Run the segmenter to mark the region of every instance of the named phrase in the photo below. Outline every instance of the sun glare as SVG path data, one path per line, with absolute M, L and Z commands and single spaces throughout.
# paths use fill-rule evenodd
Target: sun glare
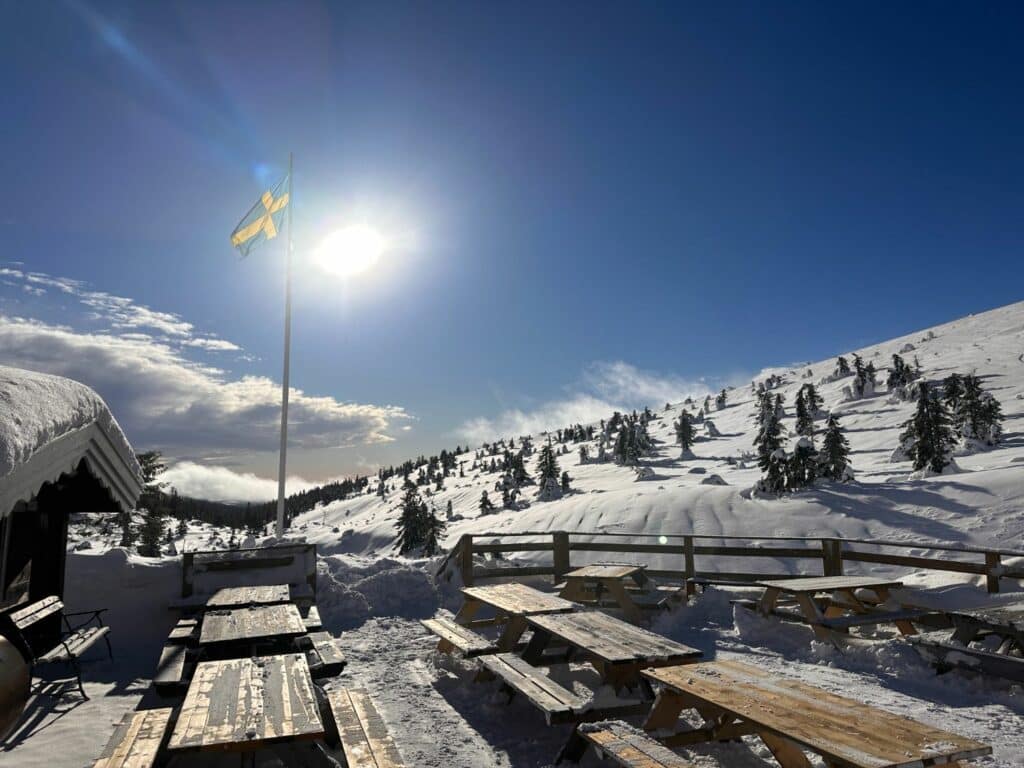
M 316 263 L 326 271 L 338 276 L 347 277 L 363 272 L 374 266 L 385 249 L 386 242 L 379 232 L 365 225 L 353 225 L 335 231 L 328 235 L 316 250 L 314 256 Z

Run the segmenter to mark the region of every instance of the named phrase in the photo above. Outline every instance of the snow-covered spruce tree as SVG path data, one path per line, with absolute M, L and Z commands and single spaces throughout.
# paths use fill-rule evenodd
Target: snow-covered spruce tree
M 900 437 L 900 452 L 908 457 L 913 463 L 914 472 L 925 470 L 935 474 L 941 474 L 950 463 L 955 440 L 951 426 L 951 421 L 944 405 L 927 383 L 922 382 L 919 388 L 919 397 L 915 415 L 903 425 L 904 430 Z
M 424 516 L 422 522 L 422 540 L 423 554 L 428 557 L 435 555 L 440 549 L 439 539 L 444 533 L 446 527 L 446 523 L 436 515 L 436 511 L 432 508 L 429 512 L 424 510 Z
M 725 408 L 727 403 L 727 391 L 723 388 L 720 393 L 716 396 L 715 403 L 717 410 L 721 410 Z
M 119 543 L 119 547 L 130 548 L 135 544 L 137 537 L 136 532 L 132 523 L 132 516 L 131 511 L 119 511 L 117 515 L 118 524 L 121 530 L 121 537 Z
M 889 371 L 886 381 L 887 388 L 893 392 L 910 384 L 916 377 L 916 373 L 913 368 L 907 365 L 900 355 L 892 354 L 892 365 Z
M 773 407 L 766 407 L 757 433 L 754 439 L 754 445 L 757 450 L 758 464 L 762 471 L 767 473 L 773 454 L 781 448 L 781 425 Z M 770 402 L 773 400 L 769 395 L 765 402 Z
M 980 379 L 974 374 L 963 377 L 963 394 L 957 410 L 954 415 L 957 430 L 967 445 L 976 444 L 991 446 L 999 442 L 1002 434 L 1002 416 L 1000 403 L 988 392 L 981 387 Z
M 791 491 L 811 485 L 818 476 L 818 454 L 811 440 L 807 436 L 802 436 L 797 439 L 793 452 L 789 457 L 786 468 L 786 489 Z
M 958 373 L 951 373 L 943 382 L 943 398 L 944 402 L 951 414 L 957 415 L 960 411 L 960 404 L 964 394 L 964 388 L 963 379 Z
M 406 489 L 400 505 L 401 513 L 395 527 L 398 531 L 396 545 L 400 555 L 408 554 L 424 544 L 426 508 L 416 487 Z
M 780 447 L 765 456 L 762 466 L 764 474 L 757 484 L 757 489 L 764 492 L 779 494 L 785 492 L 789 465 L 789 459 L 784 449 Z
M 847 359 L 843 356 L 839 356 L 836 362 L 836 366 L 833 375 L 836 378 L 843 378 L 851 375 L 851 370 Z
M 774 414 L 776 419 L 780 420 L 785 417 L 785 412 L 783 404 L 785 399 L 781 393 L 776 393 L 774 400 Z
M 446 520 L 451 520 L 454 514 L 453 511 L 453 502 L 449 499 L 446 504 L 445 514 Z
M 589 452 L 586 445 L 581 445 L 578 452 L 579 458 L 579 464 L 582 465 L 587 464 L 589 460 Z
M 561 490 L 563 494 L 570 493 L 571 489 L 570 482 L 571 484 L 571 478 L 567 471 L 563 471 L 560 480 Z
M 158 557 L 160 553 L 160 547 L 164 537 L 164 527 L 162 515 L 155 511 L 147 510 L 140 534 L 140 540 L 138 548 L 139 554 L 148 557 Z
M 802 387 L 797 394 L 795 405 L 795 415 L 796 421 L 795 428 L 795 432 L 799 435 L 805 436 L 809 438 L 813 438 L 814 430 L 814 422 L 806 402 L 804 389 Z
M 838 419 L 834 414 L 830 414 L 826 423 L 826 429 L 819 458 L 821 475 L 834 481 L 843 481 L 849 479 L 851 475 L 848 461 L 849 453 L 849 445 Z
M 559 481 L 560 471 L 555 453 L 550 440 L 541 448 L 537 468 L 539 489 L 536 497 L 542 501 L 550 501 L 561 497 L 561 490 Z
M 824 400 L 817 391 L 813 383 L 806 383 L 803 388 L 805 395 L 805 403 L 812 419 L 821 414 L 821 410 Z
M 683 410 L 674 425 L 677 442 L 680 446 L 682 458 L 686 458 L 692 455 L 691 448 L 694 442 L 694 429 L 688 412 Z
M 480 495 L 480 502 L 478 506 L 481 515 L 488 515 L 495 511 L 495 504 L 487 498 L 487 493 L 485 489 Z

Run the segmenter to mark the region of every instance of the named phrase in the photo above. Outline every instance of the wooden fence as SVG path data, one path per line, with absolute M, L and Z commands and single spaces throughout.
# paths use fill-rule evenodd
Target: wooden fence
M 988 593 L 999 592 L 1001 578 L 1024 580 L 1024 552 L 963 546 L 959 547 L 935 543 L 825 537 L 812 538 L 767 536 L 671 535 L 589 532 L 544 531 L 533 532 L 465 534 L 444 560 L 438 574 L 453 566 L 460 572 L 463 583 L 468 586 L 485 579 L 531 576 L 551 576 L 557 584 L 567 572 L 584 563 L 572 564 L 572 553 L 602 553 L 601 559 L 613 559 L 617 555 L 667 556 L 670 561 L 678 559 L 678 568 L 647 569 L 647 573 L 655 578 L 684 581 L 691 586 L 695 580 L 747 583 L 768 578 L 793 576 L 794 572 L 746 572 L 710 570 L 708 558 L 763 558 L 798 562 L 798 574 L 831 576 L 842 575 L 848 563 L 866 563 L 985 576 Z M 551 552 L 551 564 L 496 567 L 482 567 L 474 563 L 474 555 L 524 553 Z M 1020 562 L 1004 563 L 1004 559 L 1022 558 Z M 926 555 L 908 553 L 908 550 L 933 553 Z M 646 544 L 635 540 L 654 540 Z

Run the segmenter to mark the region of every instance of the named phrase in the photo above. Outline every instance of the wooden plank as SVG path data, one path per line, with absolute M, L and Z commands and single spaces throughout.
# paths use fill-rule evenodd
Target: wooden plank
M 574 603 L 557 596 L 549 594 L 520 583 L 513 582 L 486 586 L 463 588 L 462 592 L 466 597 L 480 601 L 493 607 L 504 613 L 512 615 L 530 615 L 573 611 L 576 607 Z
M 197 619 L 186 618 L 179 620 L 169 634 L 167 641 L 170 643 L 185 643 L 194 640 L 198 637 L 199 624 Z
M 501 679 L 511 688 L 525 696 L 532 704 L 543 712 L 549 725 L 555 723 L 572 721 L 587 707 L 587 700 L 578 696 L 549 678 L 540 670 L 527 664 L 524 660 L 510 653 L 502 653 L 481 657 L 482 666 Z
M 307 663 L 301 654 L 284 655 L 205 662 L 198 664 L 181 709 L 168 748 L 172 750 L 190 749 L 197 750 L 253 750 L 266 743 L 323 737 L 324 731 Z
M 9 613 L 9 617 L 18 629 L 24 629 L 61 611 L 64 606 L 60 599 L 56 596 L 49 596 Z
M 165 645 L 162 650 L 157 669 L 152 681 L 158 691 L 164 692 L 182 687 L 187 683 L 185 676 L 185 666 L 187 655 L 187 648 L 182 645 Z
M 731 714 L 754 725 L 759 732 L 783 737 L 837 764 L 867 768 L 919 768 L 991 754 L 989 746 L 865 704 L 738 662 L 716 661 L 683 666 L 644 670 L 645 676 L 673 690 Z
M 589 579 L 621 579 L 630 577 L 644 570 L 644 566 L 628 564 L 592 564 L 576 569 L 565 574 L 566 578 Z
M 92 646 L 109 633 L 110 627 L 105 626 L 101 627 L 88 627 L 76 631 L 48 651 L 37 658 L 37 663 L 44 664 L 67 661 L 71 658 L 78 658 L 85 654 Z
M 652 738 L 638 731 L 625 723 L 617 721 L 610 721 L 592 725 L 582 725 L 578 730 L 579 735 L 594 746 L 599 752 L 625 768 L 692 768 L 691 764 L 678 755 Z
M 160 708 L 127 713 L 118 725 L 93 768 L 151 768 L 155 763 L 173 710 L 169 708 Z
M 298 636 L 306 633 L 306 629 L 296 605 L 290 604 L 262 605 L 242 608 L 208 611 L 204 614 L 199 642 L 203 645 L 230 642 L 248 641 L 262 638 Z
M 919 636 L 908 638 L 922 657 L 941 671 L 947 669 L 956 668 L 971 672 L 993 676 L 1024 683 L 1024 658 L 967 647 L 953 643 L 937 641 Z
M 219 589 L 206 600 L 206 607 L 211 608 L 226 608 L 253 605 L 267 605 L 281 603 L 286 603 L 290 601 L 290 587 L 286 585 L 252 586 L 228 587 Z
M 319 631 L 323 626 L 317 606 L 310 605 L 303 619 L 304 626 L 309 631 Z
M 614 664 L 639 663 L 662 664 L 699 658 L 703 654 L 700 650 L 681 644 L 598 611 L 586 611 L 566 614 L 555 614 L 527 617 L 528 622 L 550 634 L 556 636 L 607 663 Z
M 312 645 L 312 650 L 318 661 L 314 676 L 319 678 L 338 674 L 343 670 L 346 663 L 346 658 L 336 639 L 326 631 L 310 633 L 308 637 Z
M 495 652 L 497 648 L 492 642 L 469 629 L 443 617 L 436 617 L 432 619 L 420 620 L 422 625 L 445 642 L 459 649 L 467 658 Z
M 902 586 L 902 581 L 876 578 L 872 577 L 846 576 L 832 576 L 828 577 L 813 577 L 758 581 L 755 585 L 767 588 L 774 588 L 784 592 L 796 594 L 800 593 L 811 594 L 836 590 L 888 588 L 897 588 Z
M 393 739 L 388 732 L 385 723 L 365 690 L 357 689 L 334 688 L 327 692 L 329 707 L 334 718 L 345 755 L 348 768 L 403 768 L 404 764 Z

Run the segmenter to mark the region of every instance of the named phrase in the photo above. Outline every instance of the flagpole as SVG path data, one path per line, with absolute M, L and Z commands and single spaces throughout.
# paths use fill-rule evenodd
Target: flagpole
M 289 153 L 287 223 L 288 235 L 286 261 L 286 281 L 282 394 L 278 487 L 276 526 L 276 534 L 278 538 L 283 535 L 285 518 L 285 490 L 289 389 L 291 313 L 291 277 L 292 255 L 292 210 L 293 206 L 292 189 L 292 172 L 293 160 L 292 153 Z

